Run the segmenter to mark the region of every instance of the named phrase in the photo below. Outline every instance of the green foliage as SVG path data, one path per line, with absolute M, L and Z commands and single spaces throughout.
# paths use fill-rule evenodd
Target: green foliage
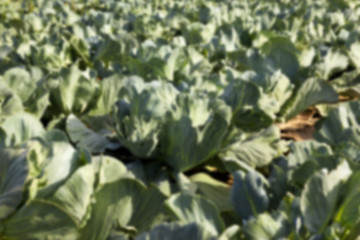
M 284 239 L 355 239 L 360 233 L 359 189 L 360 173 L 360 101 L 327 105 L 338 102 L 338 94 L 360 98 L 360 18 L 359 3 L 349 0 L 308 0 L 300 1 L 276 0 L 265 1 L 141 0 L 0 0 L 0 239 L 27 240 L 39 239 L 100 240 L 187 239 L 191 240 Z M 277 124 L 293 118 L 306 109 L 319 103 L 323 118 L 317 124 L 313 140 L 293 143 L 283 140 Z

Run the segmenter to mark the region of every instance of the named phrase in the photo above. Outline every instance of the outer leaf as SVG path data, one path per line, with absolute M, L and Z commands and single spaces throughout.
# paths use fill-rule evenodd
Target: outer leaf
M 251 82 L 246 82 L 242 80 L 236 80 L 230 84 L 225 90 L 222 97 L 228 105 L 232 107 L 233 113 L 233 120 L 236 125 L 241 128 L 248 131 L 252 131 L 261 129 L 267 127 L 272 123 L 275 118 L 276 107 L 273 103 L 261 90 L 258 86 Z
M 8 88 L 3 82 L 0 82 L 0 122 L 4 120 L 2 119 L 18 112 L 22 112 L 23 111 L 23 107 L 21 99 L 9 89 Z
M 303 49 L 299 55 L 299 62 L 302 67 L 309 67 L 313 62 L 316 55 L 316 53 L 314 47 L 309 47 L 311 48 Z
M 26 111 L 30 112 L 40 119 L 44 114 L 47 108 L 50 103 L 49 101 L 49 97 L 50 95 L 48 90 L 42 85 L 43 86 L 38 85 L 31 95 L 24 104 Z
M 46 184 L 39 182 L 39 190 L 38 188 L 36 198 L 44 198 L 52 195 L 53 191 L 55 191 L 75 170 L 79 165 L 81 159 L 80 157 L 80 153 L 73 148 L 69 143 L 65 142 L 55 142 L 50 145 L 51 146 L 44 149 L 38 150 L 35 154 L 35 150 L 32 158 L 34 163 L 41 170 L 42 174 L 42 179 L 45 180 Z
M 129 240 L 128 234 L 126 234 L 122 232 L 117 232 L 113 231 L 110 236 L 109 236 L 107 240 Z
M 87 222 L 85 227 L 81 231 L 81 236 L 78 240 L 105 240 L 109 236 L 112 225 L 117 218 L 120 218 L 120 222 L 124 227 L 130 221 L 133 210 L 135 206 L 134 204 L 136 197 L 140 197 L 139 193 L 143 190 L 143 186 L 138 181 L 129 179 L 120 179 L 120 180 L 103 185 L 94 195 L 96 202 L 92 204 L 91 209 L 90 218 Z
M 109 142 L 109 140 L 105 137 L 104 136 L 97 133 L 88 128 L 77 118 L 73 115 L 71 113 L 67 119 L 66 125 L 67 133 L 69 134 L 71 141 L 75 143 L 80 147 L 84 147 L 88 149 L 93 153 L 97 153 L 104 152 L 106 146 Z
M 211 23 L 205 25 L 199 22 L 194 22 L 189 25 L 184 26 L 184 29 L 181 31 L 184 31 L 184 36 L 189 43 L 197 44 L 209 42 L 215 31 L 216 27 L 216 26 Z
M 44 129 L 40 121 L 33 116 L 29 114 L 25 113 L 17 113 L 8 118 L 1 124 L 1 128 L 3 128 L 7 136 L 6 140 L 5 142 L 7 146 L 13 146 L 19 144 L 32 138 L 40 136 L 44 134 Z
M 252 219 L 246 223 L 245 222 L 244 228 L 244 232 L 247 239 L 254 240 L 258 240 L 277 239 L 286 238 L 289 233 L 289 227 L 284 216 L 280 214 L 277 219 L 273 217 L 266 213 L 264 213 L 259 215 L 256 219 Z
M 66 133 L 60 130 L 56 129 L 51 129 L 53 130 L 48 130 L 42 137 L 45 141 L 46 142 L 58 142 L 56 141 L 63 142 L 69 142 L 68 137 L 67 138 Z
M 51 93 L 53 101 L 56 105 L 54 109 L 56 112 L 60 110 L 63 113 L 68 114 L 70 113 L 81 114 L 89 110 L 95 104 L 99 94 L 98 85 L 94 79 L 89 79 L 78 69 L 76 65 L 73 65 L 71 68 L 62 70 L 60 73 L 59 79 L 53 80 L 51 88 Z
M 165 130 L 161 138 L 162 150 L 165 162 L 178 171 L 185 171 L 204 162 L 217 153 L 220 148 L 222 140 L 225 136 L 226 130 L 229 124 L 230 110 L 222 101 L 212 101 L 194 96 L 192 100 L 190 95 L 180 95 L 178 99 L 178 107 L 165 124 Z
M 119 62 L 121 63 L 124 58 L 124 54 L 126 57 L 126 52 L 132 50 L 136 48 L 138 44 L 135 38 L 131 35 L 127 33 L 123 33 L 116 37 L 109 35 L 106 38 L 101 44 L 96 54 L 95 58 L 96 60 L 98 59 L 103 61 L 108 64 L 110 62 Z
M 78 169 L 64 184 L 59 187 L 53 195 L 48 199 L 57 204 L 61 206 L 65 212 L 73 218 L 76 223 L 80 226 L 83 219 L 85 215 L 88 210 L 88 206 L 90 203 L 93 192 L 93 188 L 95 183 L 95 177 L 94 170 L 92 165 L 88 165 Z
M 324 59 L 324 62 L 322 66 L 322 71 L 324 79 L 328 79 L 332 74 L 343 70 L 347 68 L 349 61 L 347 56 L 341 52 L 333 49 L 331 49 L 327 54 Z
M 90 114 L 95 115 L 101 115 L 106 114 L 112 111 L 113 107 L 113 106 L 118 99 L 120 90 L 123 85 L 123 80 L 120 75 L 116 74 L 102 80 L 101 83 L 101 91 L 100 96 L 98 100 L 96 108 L 93 109 L 90 113 Z
M 294 78 L 299 68 L 299 61 L 297 56 L 298 52 L 294 45 L 288 38 L 282 37 L 272 37 L 262 46 L 261 50 L 267 57 L 266 61 L 269 69 L 270 68 L 275 70 L 280 69 L 284 73 L 290 78 Z
M 73 240 L 77 239 L 77 226 L 71 217 L 64 212 L 60 206 L 41 200 L 36 200 L 24 206 L 13 216 L 7 221 L 5 222 L 4 226 L 3 237 L 16 240 L 34 240 L 32 239 L 44 240 L 49 239 L 49 235 L 52 239 L 57 240 L 66 239 Z
M 161 84 L 158 82 L 153 82 L 144 86 L 142 80 L 134 79 L 133 86 L 127 86 L 122 89 L 121 94 L 126 98 L 118 102 L 116 106 L 117 114 L 117 130 L 121 143 L 131 151 L 136 156 L 143 158 L 147 158 L 153 156 L 156 151 L 158 142 L 158 138 L 161 128 L 160 128 L 165 120 L 165 113 L 170 110 L 175 101 L 176 96 L 178 92 L 171 84 Z
M 270 75 L 263 75 L 255 76 L 254 79 L 250 79 L 250 81 L 254 81 L 258 84 L 263 88 L 264 92 L 272 98 L 275 99 L 279 106 L 279 109 L 276 110 L 279 111 L 281 106 L 291 97 L 294 87 L 289 78 L 285 75 L 279 70 Z
M 256 216 L 260 213 L 266 211 L 268 207 L 269 201 L 262 178 L 258 175 L 261 175 L 255 171 L 249 171 L 246 175 L 243 171 L 238 171 L 234 173 L 234 184 L 232 188 L 230 197 L 236 214 L 241 218 L 245 220 L 250 218 L 252 216 Z
M 184 239 L 193 240 L 213 240 L 218 239 L 210 232 L 209 232 L 207 228 L 201 224 L 197 223 L 192 223 L 182 226 L 177 223 L 172 223 L 168 224 L 162 224 L 157 226 L 148 233 L 144 233 L 136 238 L 136 240 L 180 240 Z
M 93 67 L 90 61 L 90 53 L 88 44 L 82 39 L 77 37 L 73 35 L 69 41 L 71 45 L 84 62 L 90 67 Z
M 0 220 L 5 218 L 15 211 L 22 200 L 25 182 L 28 176 L 28 165 L 26 159 L 26 152 L 23 150 L 8 149 L 4 150 L 0 150 Z
M 231 204 L 229 200 L 230 194 L 230 187 L 226 184 L 215 179 L 204 173 L 199 173 L 192 176 L 191 177 L 191 181 L 193 181 L 197 186 L 201 194 L 202 194 L 214 203 L 218 207 L 220 211 L 231 210 L 232 208 Z
M 353 43 L 352 43 L 349 48 L 350 48 L 348 52 L 350 58 L 353 64 L 359 69 L 360 67 L 360 53 L 359 55 L 360 49 L 360 42 L 358 41 Z
M 165 197 L 156 186 L 152 185 L 146 189 L 141 185 L 139 181 L 134 179 L 134 181 L 128 181 L 129 188 L 125 191 L 129 191 L 128 202 L 124 200 L 121 204 L 125 204 L 121 208 L 125 208 L 116 218 L 118 225 L 125 229 L 128 228 L 140 232 L 148 230 L 157 223 L 163 220 L 163 204 Z M 107 156 L 95 158 L 93 159 L 95 168 L 98 168 L 98 188 L 101 190 L 104 185 L 115 183 L 129 176 L 126 167 L 116 159 Z M 102 201 L 101 197 L 96 201 Z M 154 203 L 158 203 L 155 206 Z
M 336 205 L 338 198 L 339 191 L 343 181 L 347 179 L 351 173 L 351 171 L 346 161 L 345 161 L 335 170 L 327 174 L 323 172 L 319 172 L 309 179 L 301 195 L 301 204 L 300 202 L 301 211 L 304 217 L 306 226 L 311 232 L 316 233 L 320 233 L 326 228 L 327 224 L 330 220 L 335 210 Z
M 354 101 L 342 104 L 338 108 L 334 109 L 330 112 L 326 118 L 321 121 L 316 125 L 317 131 L 315 134 L 315 138 L 321 141 L 327 142 L 329 144 L 333 145 L 337 144 L 342 141 L 341 137 L 343 132 L 348 129 L 359 126 L 360 122 L 359 117 L 360 101 Z
M 306 141 L 293 143 L 290 147 L 291 148 L 291 152 L 287 157 L 288 161 L 288 165 L 291 169 L 309 160 L 315 159 L 317 157 L 328 156 L 333 154 L 333 152 L 329 145 L 312 140 L 308 140 Z
M 206 124 L 202 130 L 192 127 L 192 122 L 189 118 L 184 116 L 179 120 L 176 121 L 172 120 L 168 121 L 166 125 L 165 136 L 162 140 L 164 144 L 164 161 L 178 171 L 185 171 L 204 162 L 214 155 L 220 148 L 221 141 L 224 136 L 228 124 L 224 118 L 218 114 L 215 114 L 211 120 Z
M 291 119 L 301 112 L 307 108 L 316 104 L 323 103 L 334 103 L 338 101 L 338 96 L 334 89 L 327 83 L 319 79 L 314 78 L 310 78 L 303 82 L 302 84 L 296 92 L 296 93 L 290 101 L 285 107 L 282 111 L 282 115 L 287 119 Z
M 174 177 L 177 183 L 177 185 L 181 193 L 189 194 L 191 195 L 195 194 L 197 189 L 197 185 L 190 180 L 186 175 L 180 172 L 175 172 L 174 175 Z
M 332 156 L 333 152 L 329 145 L 312 140 L 307 141 L 297 142 L 290 145 L 291 153 L 287 157 L 287 177 L 291 179 L 297 183 L 304 184 L 308 178 L 312 176 L 314 172 L 322 168 L 326 168 L 331 171 L 333 169 L 325 164 Z M 334 168 L 336 168 L 336 161 Z
M 229 227 L 220 235 L 219 240 L 234 240 L 239 239 L 241 231 L 240 227 L 237 225 L 233 225 Z
M 120 180 L 127 171 L 128 171 L 125 165 L 120 161 L 119 160 L 109 156 L 98 156 L 92 158 L 93 163 L 98 171 L 98 185 L 102 186 L 102 185 Z
M 280 140 L 280 130 L 274 126 L 267 129 L 252 136 L 245 140 L 241 140 L 237 141 L 226 148 L 221 152 L 220 157 L 225 163 L 232 161 L 238 162 L 242 162 L 249 166 L 254 167 L 261 167 L 266 165 L 270 163 L 274 157 L 280 154 L 283 150 L 282 142 Z
M 218 211 L 215 206 L 211 202 L 204 198 L 199 196 L 193 195 L 195 196 L 184 194 L 179 194 L 171 196 L 166 202 L 166 205 L 169 209 L 176 217 L 177 219 L 186 224 L 195 222 L 195 223 L 203 225 L 207 229 L 214 235 L 220 234 L 224 229 L 224 223 L 220 216 Z
M 348 182 L 346 186 L 346 190 L 344 198 L 344 201 L 338 210 L 337 215 L 336 213 L 335 221 L 339 222 L 342 226 L 346 227 L 351 229 L 359 218 L 360 214 L 360 208 L 359 210 L 360 202 L 360 188 L 359 186 L 360 172 L 355 172 L 351 177 Z
M 143 191 L 141 195 L 135 199 L 136 203 L 134 207 L 132 216 L 129 223 L 130 226 L 135 226 L 139 233 L 146 231 L 152 228 L 156 224 L 163 222 L 167 219 L 167 215 L 165 218 L 164 209 L 164 202 L 166 199 L 165 195 L 161 193 L 159 189 L 156 186 L 152 185 L 144 191 Z
M 4 76 L 3 80 L 9 88 L 13 90 L 22 100 L 24 102 L 28 99 L 36 87 L 36 82 L 31 79 L 31 77 L 29 73 L 25 70 L 21 68 L 12 68 L 5 73 Z

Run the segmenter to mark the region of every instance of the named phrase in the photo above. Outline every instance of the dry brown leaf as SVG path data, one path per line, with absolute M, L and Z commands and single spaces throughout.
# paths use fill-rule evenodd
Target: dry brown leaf
M 314 138 L 312 136 L 315 130 L 314 126 L 317 121 L 318 121 L 320 116 L 319 113 L 316 108 L 309 108 L 294 118 L 284 123 L 277 124 L 281 131 L 281 137 L 285 139 L 291 139 L 297 141 L 301 141 L 310 139 Z

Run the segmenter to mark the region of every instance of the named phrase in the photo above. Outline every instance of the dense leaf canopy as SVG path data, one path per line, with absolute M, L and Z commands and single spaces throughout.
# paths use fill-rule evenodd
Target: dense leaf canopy
M 64 239 L 69 240 L 163 240 L 186 239 L 190 240 L 283 239 L 355 239 L 360 233 L 360 100 L 339 104 L 339 93 L 357 100 L 360 96 L 360 3 L 354 0 L 272 0 L 266 1 L 198 0 L 0 0 L 0 240 Z M 293 142 L 282 139 L 277 124 L 291 119 L 306 109 L 317 105 L 323 118 L 317 123 L 313 140 Z

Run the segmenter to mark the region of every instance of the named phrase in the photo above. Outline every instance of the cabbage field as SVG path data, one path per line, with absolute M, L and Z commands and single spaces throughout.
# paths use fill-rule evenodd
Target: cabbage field
M 360 239 L 360 171 L 360 2 L 356 0 L 64 0 L 0 0 L 0 240 L 235 240 L 239 239 L 266 240 L 274 239 L 349 240 Z M 288 131 L 296 131 L 309 130 L 306 137 L 292 137 Z M 310 112 L 307 122 L 294 127 L 294 123 Z

